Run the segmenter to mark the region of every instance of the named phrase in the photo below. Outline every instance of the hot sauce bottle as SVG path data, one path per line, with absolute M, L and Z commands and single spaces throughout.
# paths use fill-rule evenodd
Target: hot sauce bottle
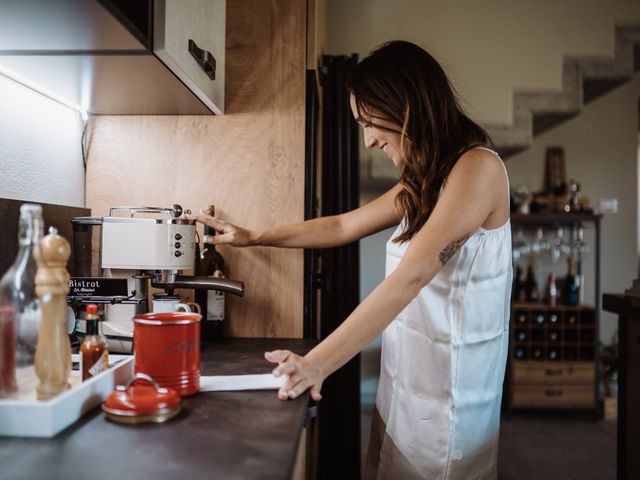
M 83 381 L 97 375 L 108 368 L 108 351 L 106 338 L 100 333 L 99 322 L 98 305 L 94 304 L 88 304 L 86 308 L 86 313 L 85 317 L 86 323 L 86 333 L 84 341 L 80 346 L 80 369 Z

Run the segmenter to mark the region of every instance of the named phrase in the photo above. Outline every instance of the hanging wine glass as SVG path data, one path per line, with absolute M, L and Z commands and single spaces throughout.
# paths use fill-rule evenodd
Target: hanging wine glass
M 572 238 L 570 247 L 571 251 L 579 256 L 582 256 L 590 251 L 589 245 L 585 242 L 584 237 L 584 230 L 582 226 L 574 226 L 572 229 Z
M 535 238 L 531 244 L 531 253 L 537 256 L 541 254 L 549 253 L 551 246 L 551 242 L 545 237 L 544 232 L 542 227 L 537 227 Z
M 560 260 L 561 256 L 570 253 L 570 247 L 564 236 L 564 227 L 558 226 L 556 230 L 556 236 L 552 243 L 551 250 L 551 257 L 553 264 Z
M 529 243 L 525 237 L 524 231 L 522 228 L 518 228 L 513 242 L 512 255 L 514 262 L 516 262 L 523 257 L 527 256 L 530 252 L 530 248 Z

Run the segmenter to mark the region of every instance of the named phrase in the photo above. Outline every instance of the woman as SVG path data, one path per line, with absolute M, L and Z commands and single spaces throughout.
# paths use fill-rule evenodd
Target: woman
M 309 388 L 312 397 L 319 401 L 322 381 L 384 331 L 381 374 L 367 464 L 368 476 L 377 478 L 474 479 L 495 478 L 500 404 L 507 351 L 511 266 L 508 181 L 504 167 L 496 153 L 485 147 L 491 142 L 485 132 L 461 111 L 442 67 L 425 51 L 412 43 L 397 41 L 383 45 L 358 64 L 349 83 L 351 108 L 356 121 L 363 127 L 365 146 L 380 148 L 402 172 L 399 183 L 383 196 L 352 212 L 254 232 L 202 215 L 192 217 L 217 229 L 214 243 L 239 246 L 264 245 L 283 247 L 324 248 L 346 244 L 389 227 L 399 225 L 387 245 L 386 278 L 334 332 L 304 357 L 282 350 L 265 353 L 267 360 L 278 364 L 273 374 L 289 376 L 278 394 L 280 399 L 295 398 Z

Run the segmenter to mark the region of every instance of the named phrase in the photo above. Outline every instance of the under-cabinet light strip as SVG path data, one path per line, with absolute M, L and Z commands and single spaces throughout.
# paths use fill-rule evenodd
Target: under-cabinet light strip
M 17 83 L 66 107 L 75 110 L 80 113 L 83 121 L 86 121 L 88 117 L 87 111 L 78 105 L 68 101 L 60 97 L 41 87 L 33 85 L 30 82 L 19 75 L 9 71 L 0 65 L 0 75 L 1 75 Z

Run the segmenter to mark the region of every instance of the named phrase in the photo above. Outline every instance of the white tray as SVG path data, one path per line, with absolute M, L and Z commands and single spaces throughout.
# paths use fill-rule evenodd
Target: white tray
M 29 395 L 21 395 L 17 398 L 0 400 L 0 436 L 41 437 L 49 438 L 55 435 L 80 418 L 86 413 L 102 403 L 114 389 L 116 385 L 125 384 L 133 377 L 133 356 L 123 358 L 114 365 L 98 375 L 84 382 L 79 382 L 79 373 L 75 370 L 69 380 L 72 385 L 71 389 L 49 400 L 39 402 L 35 397 L 35 393 L 32 388 Z M 112 355 L 110 361 L 115 359 Z

